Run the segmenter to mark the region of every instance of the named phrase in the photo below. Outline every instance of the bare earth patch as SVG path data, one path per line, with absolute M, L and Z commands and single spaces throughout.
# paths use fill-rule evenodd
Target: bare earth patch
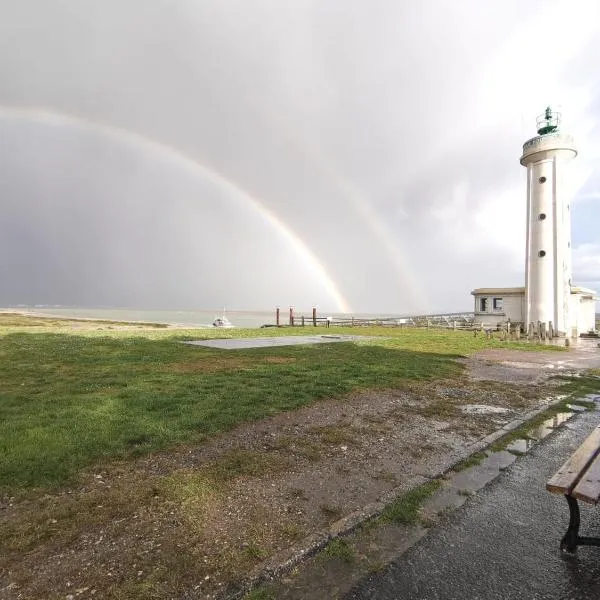
M 465 456 L 470 445 L 517 417 L 548 402 L 557 387 L 546 383 L 547 362 L 567 359 L 565 354 L 492 355 L 488 352 L 466 361 L 470 378 L 409 384 L 400 389 L 352 394 L 342 400 L 328 400 L 240 427 L 206 442 L 121 463 L 110 463 L 83 475 L 79 486 L 53 493 L 29 493 L 23 497 L 3 498 L 0 504 L 0 597 L 8 599 L 108 598 L 123 599 L 212 598 L 223 595 L 229 585 L 256 569 L 271 556 L 396 488 L 409 488 L 440 473 Z M 464 405 L 487 405 L 507 410 L 492 413 L 461 411 Z M 526 361 L 538 366 L 522 369 L 518 361 Z M 515 376 L 526 371 L 526 381 Z

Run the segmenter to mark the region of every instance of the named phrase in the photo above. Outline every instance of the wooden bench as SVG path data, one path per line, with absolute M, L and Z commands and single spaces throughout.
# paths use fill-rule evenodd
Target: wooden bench
M 585 545 L 600 546 L 600 538 L 579 536 L 580 516 L 578 500 L 592 504 L 597 504 L 600 498 L 600 426 L 598 426 L 556 473 L 547 482 L 546 489 L 553 493 L 563 494 L 568 502 L 570 514 L 569 526 L 560 544 L 561 550 L 574 553 L 579 545 Z

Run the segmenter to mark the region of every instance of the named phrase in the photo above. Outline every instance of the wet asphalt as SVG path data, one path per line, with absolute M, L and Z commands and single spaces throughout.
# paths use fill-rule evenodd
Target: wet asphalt
M 562 599 L 567 600 L 600 599 L 600 547 L 580 547 L 576 555 L 560 554 L 559 543 L 568 523 L 568 507 L 564 498 L 545 491 L 545 482 L 600 422 L 600 412 L 592 411 L 577 416 L 521 457 L 495 480 L 442 520 L 427 536 L 381 571 L 362 580 L 345 596 L 344 600 L 455 600 Z M 600 506 L 581 505 L 581 535 L 600 535 Z

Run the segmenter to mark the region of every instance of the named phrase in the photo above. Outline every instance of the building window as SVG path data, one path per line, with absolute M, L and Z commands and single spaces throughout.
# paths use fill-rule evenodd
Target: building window
M 546 218 L 546 214 L 544 213 L 540 213 L 538 217 L 540 221 L 541 220 L 545 220 Z
M 545 176 L 543 176 L 539 178 L 539 183 L 542 184 L 546 182 L 547 180 Z
M 480 312 L 487 312 L 488 302 L 488 298 L 480 298 Z
M 539 258 L 540 257 L 544 257 L 546 255 L 546 251 L 542 250 L 541 249 L 538 253 Z
M 496 311 L 502 311 L 503 309 L 503 298 L 499 297 L 501 298 L 493 298 L 493 310 Z

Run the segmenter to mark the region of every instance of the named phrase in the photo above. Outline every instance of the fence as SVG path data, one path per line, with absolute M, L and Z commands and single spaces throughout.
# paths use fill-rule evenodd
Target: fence
M 453 313 L 399 317 L 373 317 L 369 318 L 357 317 L 339 317 L 331 316 L 323 317 L 318 315 L 315 307 L 310 314 L 297 314 L 292 306 L 290 308 L 287 323 L 283 323 L 281 312 L 279 308 L 276 309 L 276 326 L 304 326 L 312 326 L 317 327 L 321 326 L 366 327 L 372 326 L 387 327 L 412 327 L 458 329 L 465 329 L 472 330 L 474 326 L 474 313 Z

